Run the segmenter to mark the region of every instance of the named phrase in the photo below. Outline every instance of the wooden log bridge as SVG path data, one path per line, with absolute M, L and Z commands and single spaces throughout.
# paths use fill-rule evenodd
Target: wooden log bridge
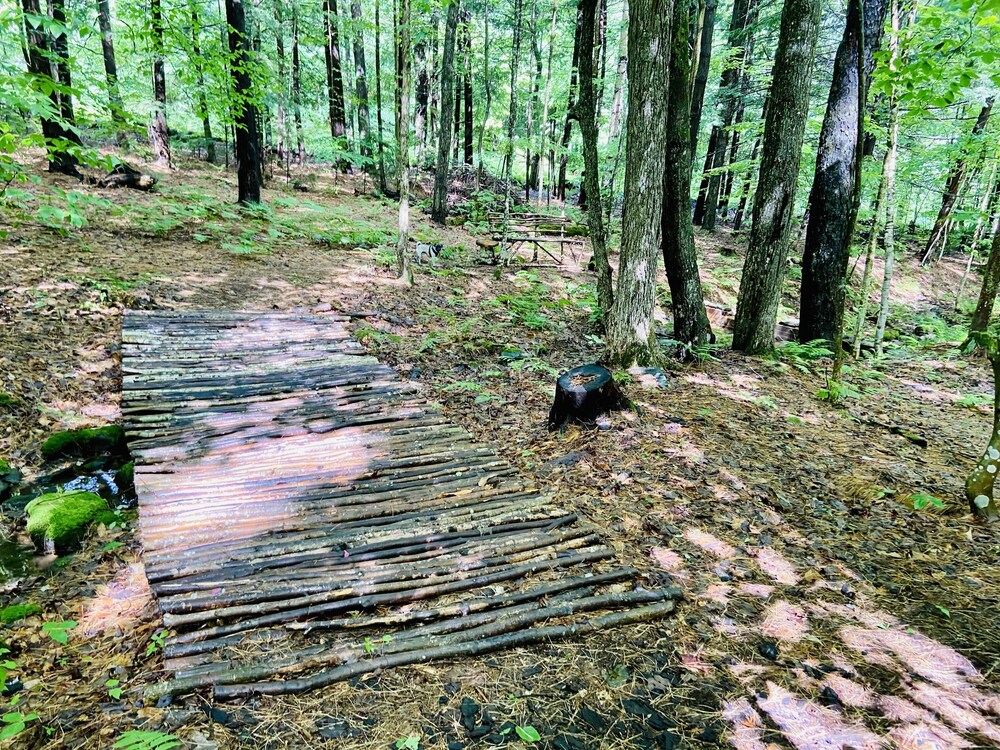
M 123 324 L 123 408 L 129 444 L 135 458 L 140 530 L 147 574 L 170 634 L 164 648 L 166 679 L 146 695 L 150 699 L 211 687 L 217 699 L 303 691 L 390 667 L 471 655 L 655 619 L 672 611 L 678 590 L 637 586 L 637 570 L 619 565 L 598 530 L 538 492 L 490 449 L 476 442 L 420 395 L 418 388 L 372 357 L 349 334 L 346 317 L 287 312 L 127 312 Z

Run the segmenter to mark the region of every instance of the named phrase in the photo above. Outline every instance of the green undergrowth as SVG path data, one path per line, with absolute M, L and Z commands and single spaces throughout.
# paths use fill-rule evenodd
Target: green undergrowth
M 28 517 L 26 531 L 37 547 L 44 548 L 50 545 L 60 554 L 78 542 L 91 523 L 113 519 L 113 515 L 104 499 L 94 493 L 83 491 L 49 493 L 38 497 L 28 503 L 25 508 Z
M 9 605 L 0 609 L 0 624 L 8 625 L 39 613 L 41 612 L 41 608 L 38 604 L 30 603 Z

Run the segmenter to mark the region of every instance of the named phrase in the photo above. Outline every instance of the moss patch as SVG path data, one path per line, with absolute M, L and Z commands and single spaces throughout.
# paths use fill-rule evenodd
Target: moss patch
M 11 605 L 0 609 L 0 624 L 10 624 L 41 612 L 41 607 L 33 603 Z
M 106 501 L 94 493 L 81 491 L 51 493 L 39 496 L 27 504 L 26 511 L 28 515 L 27 530 L 36 546 L 43 547 L 50 542 L 60 554 L 80 539 L 89 524 L 103 516 L 109 510 Z
M 116 475 L 116 483 L 120 491 L 130 488 L 134 485 L 134 462 L 128 462 L 119 469 Z
M 108 425 L 103 427 L 74 430 L 57 433 L 48 438 L 41 447 L 41 453 L 45 459 L 71 456 L 86 457 L 94 456 L 104 453 L 125 453 L 127 449 L 125 441 L 124 430 L 120 425 Z
M 21 401 L 15 397 L 8 393 L 0 391 L 0 407 L 8 407 L 13 408 L 21 405 Z

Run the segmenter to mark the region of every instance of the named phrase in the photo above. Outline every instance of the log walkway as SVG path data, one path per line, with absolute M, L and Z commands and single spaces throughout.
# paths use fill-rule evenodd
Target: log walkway
M 659 618 L 672 611 L 677 590 L 640 588 L 636 570 L 618 564 L 598 531 L 523 481 L 512 467 L 443 416 L 417 389 L 363 350 L 341 316 L 267 312 L 128 312 L 123 323 L 123 410 L 129 444 L 135 458 L 141 535 L 148 578 L 171 634 L 164 645 L 166 679 L 148 694 L 149 699 L 211 687 L 217 699 L 298 692 L 390 667 L 482 653 Z

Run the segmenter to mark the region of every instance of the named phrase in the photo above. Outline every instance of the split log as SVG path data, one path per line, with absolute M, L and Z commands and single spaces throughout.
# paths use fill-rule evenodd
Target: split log
M 563 374 L 557 380 L 555 397 L 548 419 L 549 431 L 561 428 L 571 421 L 592 427 L 598 417 L 611 411 L 627 408 L 630 404 L 615 382 L 610 371 L 600 366 L 592 364 L 575 368 Z

